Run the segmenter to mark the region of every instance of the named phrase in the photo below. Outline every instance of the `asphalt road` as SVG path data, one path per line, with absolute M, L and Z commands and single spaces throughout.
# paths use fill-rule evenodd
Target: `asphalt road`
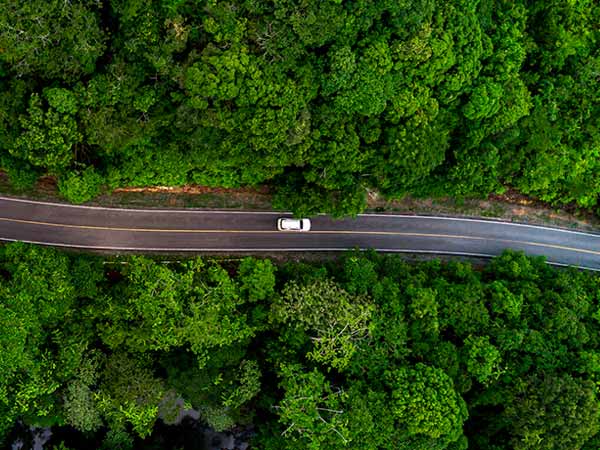
M 212 211 L 202 210 L 150 210 L 104 208 L 48 203 L 5 197 L 0 197 L 0 241 L 20 241 L 55 246 L 114 251 L 193 252 L 221 252 L 338 251 L 359 247 L 391 252 L 426 253 L 492 257 L 507 248 L 522 250 L 531 255 L 545 255 L 550 263 L 600 270 L 600 235 L 552 228 L 502 222 L 460 218 L 376 214 L 364 214 L 355 219 L 334 220 L 325 216 L 312 218 L 312 229 L 309 233 L 276 232 L 276 218 L 290 215 L 273 212 Z

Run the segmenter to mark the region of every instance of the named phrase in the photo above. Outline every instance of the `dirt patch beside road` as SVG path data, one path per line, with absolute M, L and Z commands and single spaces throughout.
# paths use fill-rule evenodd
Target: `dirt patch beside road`
M 369 210 L 402 214 L 417 214 L 451 216 L 482 217 L 507 221 L 559 227 L 584 231 L 600 231 L 600 218 L 590 212 L 571 207 L 567 209 L 553 208 L 545 203 L 522 195 L 510 192 L 505 195 L 491 195 L 486 199 L 456 199 L 447 197 L 434 199 L 428 198 L 424 199 L 407 196 L 400 200 L 385 200 L 370 196 L 368 204 Z

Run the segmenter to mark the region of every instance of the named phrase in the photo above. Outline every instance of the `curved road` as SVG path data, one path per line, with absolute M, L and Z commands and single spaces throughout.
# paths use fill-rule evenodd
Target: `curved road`
M 0 241 L 21 241 L 46 245 L 102 250 L 123 251 L 129 250 L 161 252 L 213 252 L 338 251 L 357 247 L 392 252 L 447 254 L 492 257 L 507 248 L 522 250 L 531 255 L 545 255 L 549 262 L 562 265 L 572 265 L 600 271 L 600 235 L 560 229 L 493 221 L 459 218 L 374 214 L 364 214 L 354 219 L 334 220 L 323 215 L 312 219 L 312 230 L 307 233 L 276 232 L 276 219 L 287 214 L 272 212 L 215 211 L 203 210 L 144 210 L 91 207 L 41 202 L 0 196 Z

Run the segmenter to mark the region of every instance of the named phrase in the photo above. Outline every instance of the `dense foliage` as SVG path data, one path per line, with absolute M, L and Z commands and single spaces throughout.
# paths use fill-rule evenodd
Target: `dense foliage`
M 595 207 L 600 193 L 600 6 L 597 0 L 81 0 L 9 0 L 0 7 L 0 162 L 17 186 L 28 186 L 42 172 L 59 176 L 61 193 L 79 203 L 96 195 L 101 187 L 194 184 L 228 187 L 269 183 L 279 188 L 277 204 L 304 213 L 325 210 L 338 214 L 358 212 L 364 205 L 366 190 L 374 188 L 388 196 L 407 194 L 485 194 L 511 186 L 547 201 Z
M 180 409 L 192 407 L 217 431 L 254 423 L 253 447 L 265 450 L 404 449 L 563 450 L 599 448 L 600 400 L 597 393 L 600 369 L 600 277 L 588 273 L 550 268 L 543 261 L 508 252 L 480 270 L 462 262 L 408 264 L 396 256 L 351 254 L 326 264 L 287 263 L 277 267 L 269 261 L 247 258 L 220 262 L 201 258 L 166 264 L 138 256 L 111 261 L 20 244 L 0 247 L 0 433 L 5 437 L 17 420 L 40 425 L 69 425 L 103 443 L 104 448 L 145 448 L 141 438 L 151 436 L 158 423 L 174 423 Z

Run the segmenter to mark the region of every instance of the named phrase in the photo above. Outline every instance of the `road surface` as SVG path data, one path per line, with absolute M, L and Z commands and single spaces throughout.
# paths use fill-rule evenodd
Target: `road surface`
M 276 232 L 276 218 L 289 215 L 273 212 L 252 212 L 234 211 L 130 209 L 104 208 L 40 202 L 0 196 L 0 241 L 20 241 L 55 246 L 114 251 L 191 252 L 231 252 L 338 251 L 355 248 L 369 248 L 389 252 L 426 253 L 491 257 L 508 248 L 522 250 L 531 255 L 545 255 L 550 263 L 600 270 L 600 235 L 553 228 L 475 219 L 440 217 L 377 214 L 364 214 L 354 219 L 334 220 L 326 216 L 312 218 L 312 229 L 309 233 Z

